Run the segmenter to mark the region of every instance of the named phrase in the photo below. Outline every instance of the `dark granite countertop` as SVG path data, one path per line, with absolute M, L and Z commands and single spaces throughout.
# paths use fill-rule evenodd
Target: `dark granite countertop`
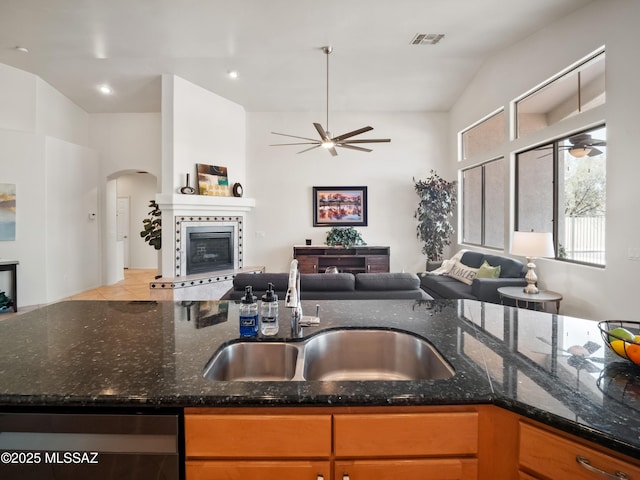
M 640 457 L 640 368 L 612 354 L 603 343 L 596 322 L 466 300 L 426 302 L 380 300 L 376 301 L 336 301 L 302 302 L 307 312 L 320 305 L 321 326 L 305 328 L 305 337 L 330 328 L 367 327 L 405 330 L 429 340 L 457 371 L 449 380 L 344 382 L 216 382 L 203 378 L 204 366 L 221 345 L 238 340 L 238 305 L 232 302 L 151 302 L 81 301 L 61 302 L 0 322 L 0 408 L 96 407 L 177 408 L 192 406 L 399 406 L 481 404 L 491 403 L 636 457 Z M 280 336 L 291 342 L 287 308 L 280 306 Z M 588 345 L 590 353 L 586 358 L 569 354 L 569 347 Z

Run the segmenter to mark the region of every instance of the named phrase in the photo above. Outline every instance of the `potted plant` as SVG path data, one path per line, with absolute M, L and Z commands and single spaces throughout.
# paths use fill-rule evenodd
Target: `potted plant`
M 149 213 L 150 218 L 143 219 L 143 223 L 144 229 L 140 232 L 140 236 L 156 250 L 161 250 L 161 212 L 155 200 L 150 200 L 149 207 L 153 209 Z
M 420 199 L 414 217 L 418 220 L 417 231 L 417 237 L 423 242 L 422 253 L 427 255 L 428 262 L 441 260 L 445 247 L 451 243 L 450 238 L 454 232 L 452 220 L 456 204 L 456 181 L 450 182 L 440 177 L 435 171 L 431 169 L 430 176 L 425 180 L 414 180 L 416 192 Z
M 333 227 L 327 232 L 326 245 L 332 246 L 341 245 L 347 248 L 359 245 L 366 245 L 359 232 L 352 227 Z

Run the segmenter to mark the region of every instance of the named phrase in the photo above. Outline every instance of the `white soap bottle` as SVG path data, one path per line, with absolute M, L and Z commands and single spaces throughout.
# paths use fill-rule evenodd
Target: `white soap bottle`
M 277 334 L 279 330 L 278 317 L 278 298 L 273 289 L 274 285 L 272 283 L 268 283 L 268 288 L 265 294 L 261 298 L 262 301 L 260 309 L 260 317 L 261 333 L 266 336 L 273 336 Z

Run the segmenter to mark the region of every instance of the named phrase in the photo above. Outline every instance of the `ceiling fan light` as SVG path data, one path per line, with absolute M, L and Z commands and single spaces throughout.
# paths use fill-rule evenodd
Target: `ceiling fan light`
M 577 158 L 581 158 L 586 156 L 590 153 L 592 149 L 588 147 L 575 147 L 570 149 L 569 150 L 569 154 Z
M 335 143 L 334 142 L 329 140 L 330 141 L 323 141 L 322 143 L 322 147 L 328 149 L 335 147 Z

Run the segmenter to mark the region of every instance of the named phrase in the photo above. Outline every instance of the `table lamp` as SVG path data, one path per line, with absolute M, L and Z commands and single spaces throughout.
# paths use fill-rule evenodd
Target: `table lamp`
M 535 270 L 536 266 L 533 262 L 533 258 L 548 257 L 555 257 L 552 233 L 548 232 L 524 232 L 514 231 L 511 249 L 511 254 L 526 257 L 528 270 L 525 276 L 527 284 L 523 291 L 529 294 L 538 294 L 539 290 L 536 285 L 537 277 Z

